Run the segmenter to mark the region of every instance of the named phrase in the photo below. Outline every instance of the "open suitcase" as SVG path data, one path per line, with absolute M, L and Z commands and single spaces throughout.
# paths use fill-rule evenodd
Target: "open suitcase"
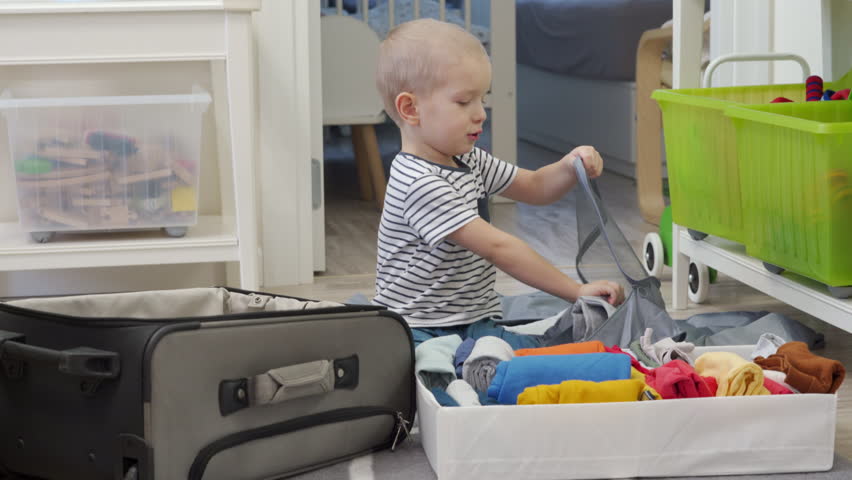
M 415 411 L 412 343 L 410 330 L 402 318 L 378 307 L 341 305 L 221 288 L 194 289 L 19 300 L 0 304 L 0 478 L 87 479 L 227 480 L 281 478 L 393 445 L 404 438 Z

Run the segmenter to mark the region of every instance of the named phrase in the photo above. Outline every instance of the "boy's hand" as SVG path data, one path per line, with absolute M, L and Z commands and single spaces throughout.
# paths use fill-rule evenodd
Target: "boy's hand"
M 572 164 L 574 160 L 578 155 L 582 159 L 588 178 L 596 178 L 600 176 L 603 170 L 603 159 L 593 146 L 580 146 L 571 151 L 566 157 Z
M 590 296 L 607 297 L 608 302 L 614 306 L 620 305 L 624 300 L 624 292 L 623 287 L 619 284 L 614 282 L 602 280 L 580 285 L 578 292 L 578 296 Z

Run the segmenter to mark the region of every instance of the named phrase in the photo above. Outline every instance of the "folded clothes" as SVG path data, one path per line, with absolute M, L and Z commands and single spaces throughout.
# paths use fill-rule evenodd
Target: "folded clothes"
M 647 384 L 658 392 L 665 399 L 709 397 L 713 396 L 713 391 L 705 379 L 701 376 L 688 364 L 682 360 L 674 360 L 651 371 L 645 377 Z
M 617 353 L 624 354 L 630 357 L 631 361 L 631 366 L 643 374 L 647 374 L 650 370 L 646 368 L 640 363 L 638 359 L 629 353 L 622 350 L 620 346 L 614 345 L 609 347 L 605 347 L 605 351 L 609 353 Z
M 517 398 L 517 404 L 522 405 L 547 404 L 590 403 L 625 402 L 640 400 L 645 386 L 643 382 L 632 379 L 597 382 L 578 380 L 568 380 L 556 385 L 543 385 L 525 388 Z
M 479 406 L 481 405 L 477 394 L 469 384 L 463 380 L 457 379 L 450 383 L 446 390 L 447 394 L 451 397 L 461 406 Z
M 780 371 L 786 374 L 785 382 L 802 393 L 836 393 L 845 378 L 845 368 L 840 362 L 812 354 L 804 342 L 795 341 L 786 343 L 778 348 L 777 352 L 767 358 L 757 357 L 754 362 L 764 369 Z
M 432 338 L 423 342 L 415 348 L 415 371 L 425 386 L 429 389 L 436 388 L 445 389 L 456 377 L 453 361 L 454 355 L 458 347 L 462 342 L 461 336 L 456 335 L 445 336 Z
M 768 357 L 777 352 L 777 349 L 787 341 L 777 335 L 770 333 L 765 333 L 760 336 L 756 345 L 750 356 L 751 359 L 753 360 L 759 356 L 764 357 Z
M 639 343 L 643 352 L 657 363 L 662 365 L 674 360 L 680 359 L 691 365 L 694 363 L 693 351 L 695 347 L 692 343 L 674 340 L 670 337 L 662 338 L 656 342 L 652 342 L 653 332 L 653 328 L 647 328 L 644 334 L 639 338 Z
M 772 395 L 787 394 L 793 394 L 793 392 L 789 389 L 783 385 L 768 378 L 764 377 L 764 386 Z
M 663 397 L 652 387 L 647 384 L 646 374 L 638 370 L 634 367 L 631 367 L 631 379 L 639 381 L 643 384 L 643 394 L 640 400 L 659 400 Z
M 442 388 L 435 387 L 430 389 L 431 392 L 435 398 L 439 405 L 449 407 L 456 407 L 460 405 Z
M 634 353 L 637 359 L 646 367 L 650 369 L 658 368 L 661 364 L 650 357 L 643 351 L 639 338 L 630 343 L 629 347 L 630 351 Z
M 783 372 L 772 370 L 763 369 L 764 379 L 769 379 L 790 390 L 794 393 L 801 393 L 794 388 L 790 385 L 786 383 L 786 374 Z
M 738 355 L 730 352 L 708 352 L 698 357 L 695 362 L 695 371 L 700 375 L 714 377 L 718 382 L 717 396 L 732 396 L 767 395 L 771 393 L 764 387 L 764 379 L 762 370 L 757 364 L 747 361 Z
M 570 354 L 597 353 L 607 352 L 602 342 L 598 341 L 588 341 L 590 342 L 570 343 L 547 347 L 520 349 L 514 352 L 516 357 L 536 355 L 559 355 Z
M 631 377 L 630 360 L 622 354 L 602 353 L 590 353 L 588 354 L 552 355 L 516 357 L 509 361 L 500 363 L 488 389 L 488 396 L 494 398 L 501 404 L 515 404 L 518 396 L 526 387 L 558 384 L 566 380 L 584 380 L 591 381 L 624 380 Z
M 462 342 L 457 349 L 454 355 L 454 363 L 456 375 L 459 379 L 463 377 L 463 363 L 469 356 L 475 344 L 476 340 L 469 337 Z
M 467 382 L 477 391 L 486 391 L 490 384 L 500 362 L 510 360 L 515 356 L 512 347 L 505 341 L 497 337 L 489 336 L 478 338 L 471 353 L 463 364 L 463 379 Z

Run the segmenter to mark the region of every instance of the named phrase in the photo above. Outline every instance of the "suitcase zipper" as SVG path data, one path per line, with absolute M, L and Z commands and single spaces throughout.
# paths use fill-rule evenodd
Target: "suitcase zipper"
M 402 412 L 390 408 L 380 407 L 353 407 L 330 411 L 293 419 L 278 423 L 236 433 L 226 436 L 207 445 L 199 452 L 190 468 L 188 480 L 201 480 L 210 461 L 217 454 L 224 451 L 252 441 L 281 435 L 308 428 L 344 421 L 364 418 L 381 415 L 390 415 L 395 417 L 394 428 L 394 435 L 390 448 L 395 449 L 399 441 L 404 438 L 401 433 L 409 434 L 408 422 Z

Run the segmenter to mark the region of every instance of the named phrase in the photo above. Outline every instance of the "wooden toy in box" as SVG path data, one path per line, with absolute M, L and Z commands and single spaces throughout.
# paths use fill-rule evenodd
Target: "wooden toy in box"
M 172 139 L 166 138 L 159 142 L 138 144 L 134 137 L 103 131 L 89 131 L 80 138 L 40 138 L 33 153 L 16 161 L 15 166 L 22 224 L 30 230 L 34 239 L 41 242 L 48 241 L 56 231 L 120 230 L 164 227 L 168 235 L 181 236 L 185 234 L 187 226 L 196 222 L 198 170 L 196 163 L 181 157 Z

